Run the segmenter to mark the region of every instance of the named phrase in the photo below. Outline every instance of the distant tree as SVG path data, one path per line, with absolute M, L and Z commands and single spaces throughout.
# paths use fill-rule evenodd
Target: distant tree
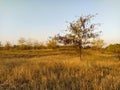
M 92 47 L 96 49 L 100 49 L 103 48 L 104 44 L 104 40 L 96 38 L 96 40 L 95 38 L 92 42 Z
M 0 40 L 0 42 L 0 48 L 2 45 Z
M 8 40 L 4 46 L 4 49 L 7 50 L 9 50 L 11 47 L 11 45 L 9 41 Z
M 19 48 L 20 50 L 19 45 L 13 45 L 12 49 L 13 48 L 15 50 L 19 50 Z
M 27 39 L 26 42 L 26 46 L 25 44 L 26 48 L 27 49 L 29 49 L 27 50 L 32 49 L 33 49 L 34 45 L 34 40 L 30 38 L 31 39 Z
M 38 49 L 39 45 L 39 43 L 36 39 L 36 42 L 35 40 L 33 44 L 34 48 L 34 49 Z
M 34 48 L 35 49 L 41 49 L 45 48 L 44 43 L 42 42 L 38 42 L 36 39 L 36 42 L 35 40 L 33 44 Z
M 57 43 L 55 39 L 53 38 L 51 38 L 47 41 L 46 46 L 47 44 L 47 48 L 56 48 L 57 47 Z
M 27 45 L 32 47 L 33 45 L 33 39 L 28 39 L 26 42 Z
M 19 49 L 23 49 L 21 50 L 27 49 L 26 45 L 26 41 L 25 38 L 21 37 L 18 41 L 19 47 Z
M 2 49 L 2 44 L 0 40 L 0 49 Z
M 18 41 L 18 42 L 20 45 L 24 45 L 26 41 L 25 38 L 21 37 Z
M 82 48 L 83 47 L 84 47 L 91 44 L 92 40 L 99 36 L 101 32 L 102 31 L 96 32 L 95 31 L 96 24 L 97 26 L 98 24 L 91 23 L 91 19 L 92 19 L 96 16 L 92 15 L 87 15 L 89 16 L 79 16 L 81 17 L 76 20 L 77 21 L 70 22 L 68 27 L 66 31 L 66 34 L 62 36 L 58 34 L 59 35 L 55 36 L 55 40 L 56 39 L 58 43 L 61 43 L 65 45 L 74 45 L 79 47 L 80 54 L 80 58 L 81 60 Z

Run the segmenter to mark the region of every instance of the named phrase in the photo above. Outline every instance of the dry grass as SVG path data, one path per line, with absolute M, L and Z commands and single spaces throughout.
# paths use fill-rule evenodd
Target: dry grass
M 89 51 L 91 50 L 84 51 L 83 57 L 85 57 L 80 62 L 78 55 L 74 55 L 73 53 L 69 53 L 63 54 L 68 51 L 58 51 L 49 50 L 45 51 L 40 50 L 42 51 L 0 51 L 0 90 L 120 90 L 120 61 L 116 58 L 114 54 L 106 53 L 101 53 L 97 51 Z

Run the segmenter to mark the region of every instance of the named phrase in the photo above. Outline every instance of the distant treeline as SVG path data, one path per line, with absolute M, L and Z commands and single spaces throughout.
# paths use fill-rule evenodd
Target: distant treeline
M 15 49 L 16 50 L 24 50 L 37 49 L 45 49 L 52 48 L 53 49 L 59 47 L 55 41 L 56 40 L 50 39 L 45 43 L 47 44 L 45 44 L 42 42 L 40 42 L 36 40 L 30 39 L 26 40 L 25 38 L 21 38 L 19 39 L 17 44 L 12 44 L 12 43 L 8 41 L 7 40 L 5 44 L 2 44 L 0 41 L 0 49 L 5 50 Z
M 120 44 L 110 44 L 107 48 L 106 46 L 106 50 L 109 51 L 113 52 L 118 53 L 120 54 Z
M 4 45 L 0 42 L 0 50 L 12 50 L 10 49 L 19 50 L 29 50 L 34 49 L 32 50 L 43 49 L 52 49 L 63 48 L 66 49 L 64 48 L 69 49 L 75 47 L 76 49 L 76 46 L 74 46 L 66 45 L 68 46 L 64 45 L 60 45 L 53 39 L 52 38 L 47 41 L 46 44 L 45 44 L 41 42 L 39 42 L 36 40 L 28 39 L 27 41 L 25 38 L 21 38 L 19 39 L 17 44 L 13 45 L 11 42 L 7 41 Z M 103 41 L 102 44 L 100 40 L 96 40 L 98 41 L 94 41 L 93 46 L 88 46 L 90 45 L 82 47 L 85 49 L 96 49 L 94 50 L 99 49 L 103 49 L 110 52 L 120 53 L 120 44 L 111 44 L 105 48 L 103 48 L 103 43 L 104 45 Z

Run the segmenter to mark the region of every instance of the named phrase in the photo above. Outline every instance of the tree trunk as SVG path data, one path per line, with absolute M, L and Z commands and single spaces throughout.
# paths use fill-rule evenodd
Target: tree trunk
M 80 60 L 82 60 L 82 46 L 80 44 L 79 48 L 80 54 L 79 52 L 80 56 Z
M 80 60 L 82 60 L 82 40 L 80 40 L 79 46 L 80 56 Z

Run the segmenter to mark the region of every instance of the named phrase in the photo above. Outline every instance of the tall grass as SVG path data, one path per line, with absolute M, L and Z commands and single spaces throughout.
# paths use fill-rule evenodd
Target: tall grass
M 80 61 L 78 56 L 73 56 L 61 54 L 50 56 L 49 55 L 47 51 L 48 56 L 34 57 L 30 58 L 20 57 L 22 58 L 17 58 L 11 57 L 13 58 L 8 58 L 4 57 L 0 58 L 0 89 L 3 90 L 120 90 L 120 61 L 115 57 L 111 54 L 104 54 L 97 52 L 95 53 L 97 54 L 92 54 L 93 51 L 87 51 L 88 54 L 84 54 L 84 60 L 82 60 Z

